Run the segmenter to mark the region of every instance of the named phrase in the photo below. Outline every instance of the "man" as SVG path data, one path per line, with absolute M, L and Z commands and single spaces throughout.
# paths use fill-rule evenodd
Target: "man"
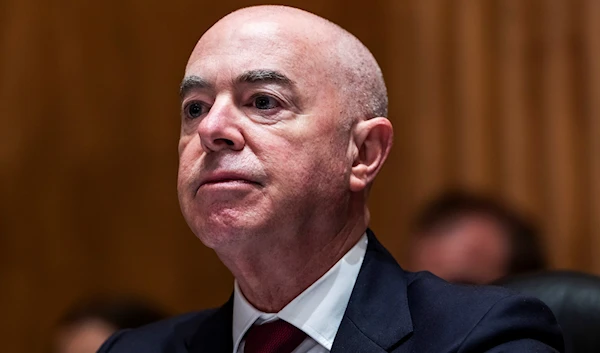
M 489 284 L 506 276 L 543 270 L 546 266 L 544 254 L 536 227 L 516 212 L 493 199 L 480 195 L 462 191 L 451 191 L 444 193 L 427 204 L 417 217 L 413 228 L 410 250 L 410 270 L 426 270 L 450 282 L 472 284 Z
M 236 278 L 233 297 L 219 309 L 190 314 L 111 337 L 99 352 L 230 352 L 260 353 L 273 352 L 479 352 L 483 351 L 548 352 L 562 349 L 562 339 L 551 312 L 537 300 L 520 297 L 498 289 L 455 287 L 431 275 L 405 273 L 367 228 L 370 216 L 365 202 L 371 185 L 386 158 L 392 143 L 392 127 L 387 118 L 387 94 L 381 71 L 369 51 L 352 35 L 326 20 L 298 9 L 276 6 L 244 8 L 225 17 L 205 33 L 191 54 L 181 88 L 182 120 L 178 190 L 182 211 L 191 228 L 204 244 L 212 248 Z

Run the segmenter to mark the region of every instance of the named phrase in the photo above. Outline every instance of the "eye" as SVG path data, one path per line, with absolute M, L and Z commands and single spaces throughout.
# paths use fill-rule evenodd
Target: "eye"
M 191 119 L 195 119 L 202 115 L 204 112 L 204 106 L 198 102 L 194 102 L 187 105 L 184 110 L 185 110 L 185 114 Z
M 254 100 L 253 105 L 258 109 L 262 110 L 266 110 L 273 109 L 279 106 L 279 105 L 278 101 L 274 98 L 269 96 L 262 95 L 264 96 L 258 96 L 254 98 Z

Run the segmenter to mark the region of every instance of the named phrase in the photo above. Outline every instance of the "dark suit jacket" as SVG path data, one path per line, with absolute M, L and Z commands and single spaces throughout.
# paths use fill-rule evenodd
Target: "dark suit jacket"
M 405 272 L 375 237 L 372 232 L 368 231 L 369 241 L 367 251 L 347 308 L 332 347 L 331 353 L 380 353 L 387 352 L 402 353 L 473 352 L 563 352 L 563 342 L 560 330 L 550 310 L 539 300 L 518 295 L 496 287 L 461 286 L 450 284 L 426 272 L 415 273 Z M 123 331 L 113 336 L 102 347 L 98 353 L 232 353 L 232 298 L 228 302 L 218 309 L 183 315 L 134 330 Z

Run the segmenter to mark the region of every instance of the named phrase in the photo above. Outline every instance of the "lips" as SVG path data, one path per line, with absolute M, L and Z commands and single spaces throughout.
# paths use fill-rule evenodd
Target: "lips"
M 232 172 L 214 172 L 207 175 L 201 179 L 200 183 L 199 188 L 206 185 L 231 184 L 237 183 L 260 184 L 255 179 L 247 175 L 242 173 Z

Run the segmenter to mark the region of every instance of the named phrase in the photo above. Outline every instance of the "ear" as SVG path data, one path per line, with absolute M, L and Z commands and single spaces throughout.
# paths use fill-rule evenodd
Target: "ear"
M 355 147 L 357 152 L 353 162 L 350 178 L 350 189 L 354 192 L 360 192 L 370 185 L 379 171 L 387 157 L 391 148 L 393 139 L 393 128 L 390 122 L 387 118 L 378 117 L 358 122 L 353 131 L 353 136 Z

